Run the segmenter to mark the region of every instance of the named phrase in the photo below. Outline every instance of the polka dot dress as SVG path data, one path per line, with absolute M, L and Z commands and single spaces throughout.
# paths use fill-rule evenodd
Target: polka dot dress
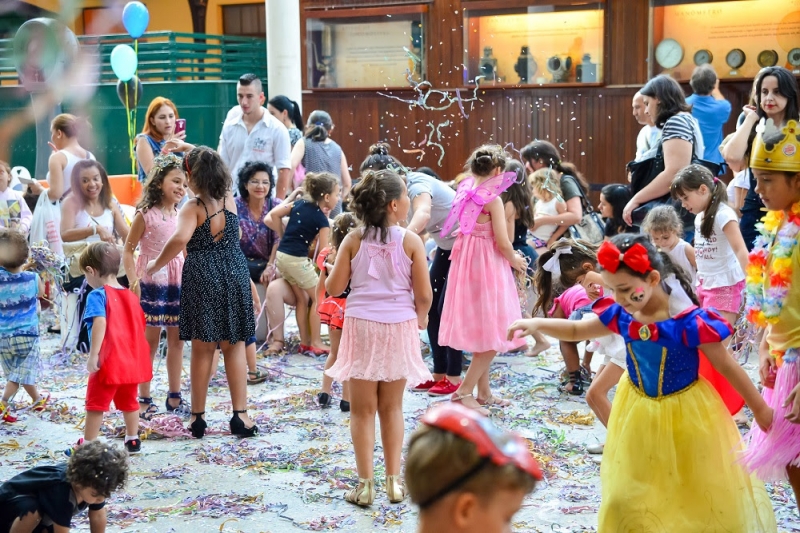
M 182 272 L 181 305 L 179 328 L 181 340 L 198 340 L 206 342 L 227 341 L 231 344 L 246 340 L 256 334 L 249 272 L 245 258 L 239 246 L 238 216 L 224 208 L 210 216 L 206 207 L 207 219 L 195 231 L 187 245 L 187 255 Z M 223 237 L 217 241 L 211 233 L 210 220 L 220 214 L 225 217 L 225 226 L 221 232 Z

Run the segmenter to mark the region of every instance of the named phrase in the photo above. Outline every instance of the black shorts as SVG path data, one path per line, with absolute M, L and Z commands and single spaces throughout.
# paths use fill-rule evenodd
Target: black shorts
M 10 502 L 4 502 L 0 507 L 0 533 L 8 533 L 12 525 L 17 518 L 21 518 L 33 512 L 41 513 L 38 501 L 36 497 L 25 495 L 15 496 Z M 45 526 L 39 523 L 32 533 L 53 533 L 54 529 L 53 526 Z

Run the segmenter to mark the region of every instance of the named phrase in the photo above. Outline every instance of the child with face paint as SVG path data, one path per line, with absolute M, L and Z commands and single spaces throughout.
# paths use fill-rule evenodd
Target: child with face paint
M 679 288 L 664 281 L 674 274 L 687 295 L 694 300 L 688 276 L 674 264 L 666 253 L 658 251 L 645 235 L 621 234 L 602 244 L 597 254 L 604 285 L 614 296 L 598 300 L 592 307 L 598 317 L 577 322 L 538 318 L 515 321 L 508 329 L 509 338 L 534 331 L 572 342 L 614 333 L 621 335 L 627 346 L 627 371 L 620 380 L 610 415 L 607 440 L 601 470 L 602 494 L 598 531 L 628 531 L 653 528 L 663 531 L 701 531 L 711 522 L 720 530 L 747 532 L 777 531 L 773 509 L 762 483 L 735 461 L 735 454 L 743 448 L 740 436 L 719 395 L 705 380 L 698 378 L 700 350 L 743 397 L 754 413 L 756 423 L 765 431 L 771 426 L 774 414 L 740 366 L 729 356 L 723 343 L 732 333 L 731 325 L 715 312 L 694 305 L 676 315 L 670 308 L 670 293 Z

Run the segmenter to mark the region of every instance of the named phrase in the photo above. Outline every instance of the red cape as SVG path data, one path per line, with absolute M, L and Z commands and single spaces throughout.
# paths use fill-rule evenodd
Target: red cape
M 106 299 L 106 332 L 99 353 L 99 366 L 98 379 L 103 383 L 115 385 L 124 384 L 138 384 L 152 380 L 152 363 L 150 357 L 150 350 L 144 334 L 146 324 L 144 314 L 136 295 L 128 289 L 117 289 L 105 285 Z

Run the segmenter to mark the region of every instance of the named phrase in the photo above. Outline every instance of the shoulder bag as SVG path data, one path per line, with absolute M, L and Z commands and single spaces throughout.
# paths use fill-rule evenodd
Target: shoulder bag
M 632 161 L 627 164 L 627 170 L 630 175 L 630 186 L 633 196 L 651 183 L 665 168 L 663 152 L 663 140 L 659 138 L 656 151 L 652 157 L 639 161 Z M 644 203 L 632 212 L 632 222 L 636 225 L 641 225 L 648 212 L 655 206 L 667 204 L 672 205 L 678 212 L 686 228 L 694 225 L 694 215 L 684 209 L 679 202 L 672 199 L 669 193 L 660 197 Z M 695 151 L 696 138 L 693 138 L 691 164 L 699 164 L 709 169 L 715 177 L 720 175 L 722 168 L 720 164 L 698 158 Z
M 585 195 L 581 185 L 575 176 L 567 175 L 563 177 L 571 178 L 575 183 L 580 194 L 583 215 L 580 222 L 574 225 L 569 228 L 570 236 L 574 239 L 580 239 L 595 244 L 601 243 L 604 239 L 604 230 L 605 226 L 599 214 L 595 212 Z

